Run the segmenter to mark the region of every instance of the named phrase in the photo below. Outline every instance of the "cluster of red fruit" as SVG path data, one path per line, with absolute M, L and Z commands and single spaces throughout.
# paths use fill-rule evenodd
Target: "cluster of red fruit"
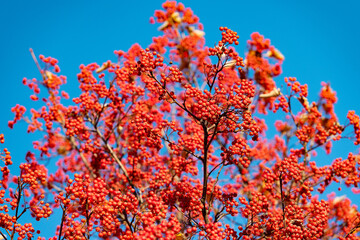
M 214 47 L 206 47 L 203 28 L 191 10 L 180 3 L 168 0 L 150 21 L 160 23 L 161 36 L 153 38 L 153 42 L 145 49 L 135 44 L 127 51 L 115 51 L 117 62 L 107 61 L 102 64 L 81 65 L 78 76 L 80 95 L 72 98 L 74 105 L 63 105 L 64 100 L 70 96 L 61 89 L 67 78 L 62 76 L 56 59 L 40 55 L 40 64 L 31 49 L 42 79 L 24 79 L 23 83 L 33 91 L 32 100 L 44 102 L 40 110 L 32 109 L 28 118 L 24 106 L 16 105 L 12 110 L 16 116 L 8 123 L 11 128 L 22 119 L 29 124 L 28 132 L 41 132 L 44 138 L 34 143 L 34 151 L 27 154 L 18 176 L 10 175 L 12 162 L 10 153 L 5 147 L 0 155 L 3 162 L 0 195 L 0 236 L 7 239 L 30 239 L 41 235 L 30 223 L 21 224 L 25 214 L 38 221 L 53 216 L 56 211 L 61 213 L 52 240 L 68 239 L 72 240 L 96 238 L 109 239 L 206 239 L 210 240 L 239 239 L 359 239 L 360 213 L 347 197 L 322 196 L 323 200 L 319 200 L 318 193 L 322 194 L 332 184 L 342 182 L 356 193 L 360 179 L 359 155 L 351 153 L 320 168 L 314 160 L 317 150 L 323 148 L 328 155 L 332 149 L 332 142 L 344 140 L 346 131 L 353 137 L 355 145 L 360 143 L 360 120 L 353 110 L 347 116 L 349 123 L 340 123 L 335 112 L 336 94 L 328 84 L 323 84 L 317 102 L 308 100 L 308 86 L 291 77 L 285 78 L 285 87 L 278 88 L 275 80 L 281 73 L 281 66 L 285 56 L 259 33 L 253 33 L 248 43 L 248 52 L 243 58 L 234 50 L 240 39 L 236 32 L 226 27 L 220 27 L 221 39 Z M 275 136 L 267 131 L 268 114 L 280 118 L 275 124 Z M 44 158 L 56 161 L 57 168 L 54 172 L 48 171 Z M 4 144 L 4 137 L 1 133 L 0 142 Z

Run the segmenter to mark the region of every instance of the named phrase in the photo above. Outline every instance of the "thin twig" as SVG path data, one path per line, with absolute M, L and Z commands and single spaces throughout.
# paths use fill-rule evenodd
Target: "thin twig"
M 37 67 L 43 78 L 45 78 L 43 74 L 40 66 L 36 57 L 32 48 L 29 49 L 29 50 L 34 61 Z
M 282 174 L 281 172 L 279 178 L 280 183 L 281 199 L 282 208 L 283 216 L 283 220 L 284 228 L 286 228 L 286 224 L 285 211 L 285 206 L 283 192 Z
M 65 207 L 61 209 L 63 210 L 61 221 L 60 228 L 58 236 L 58 240 L 61 240 L 62 231 L 65 218 L 66 214 L 66 207 L 64 206 Z

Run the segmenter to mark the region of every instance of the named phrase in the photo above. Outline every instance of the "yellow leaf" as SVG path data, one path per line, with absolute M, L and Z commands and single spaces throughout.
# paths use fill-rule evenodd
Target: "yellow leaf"
M 181 240 L 185 239 L 185 235 L 184 237 L 183 233 L 178 233 L 176 236 L 175 240 Z

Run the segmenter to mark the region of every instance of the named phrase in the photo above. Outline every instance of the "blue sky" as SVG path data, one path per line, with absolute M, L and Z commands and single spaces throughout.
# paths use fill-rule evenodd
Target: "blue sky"
M 36 139 L 36 136 L 27 134 L 25 124 L 16 125 L 14 130 L 8 130 L 7 123 L 13 116 L 9 109 L 18 103 L 27 106 L 33 105 L 29 99 L 30 90 L 22 84 L 22 77 L 32 78 L 40 76 L 29 52 L 30 46 L 36 53 L 57 58 L 63 75 L 68 77 L 67 92 L 77 93 L 77 79 L 76 75 L 79 71 L 79 65 L 95 62 L 101 63 L 109 59 L 115 61 L 114 50 L 126 50 L 135 42 L 145 47 L 151 42 L 151 38 L 161 34 L 157 30 L 158 25 L 149 24 L 149 19 L 156 9 L 160 9 L 162 1 L 157 0 L 147 1 L 49 1 L 39 0 L 37 1 L 3 1 L 0 8 L 0 23 L 2 34 L 0 40 L 1 52 L 0 56 L 1 84 L 0 92 L 1 102 L 0 132 L 5 133 L 6 145 L 12 153 L 15 164 L 23 161 L 25 154 L 32 146 L 31 141 Z M 186 7 L 191 7 L 203 24 L 206 35 L 206 44 L 211 47 L 219 40 L 220 34 L 218 28 L 225 25 L 240 34 L 238 52 L 243 53 L 251 33 L 257 31 L 264 35 L 285 55 L 282 74 L 278 81 L 282 83 L 285 76 L 297 77 L 301 83 L 308 83 L 311 100 L 315 100 L 316 94 L 320 91 L 320 81 L 330 82 L 333 89 L 337 90 L 338 102 L 336 109 L 340 121 L 344 123 L 347 111 L 353 108 L 359 115 L 360 107 L 358 101 L 360 82 L 360 49 L 359 45 L 360 33 L 360 16 L 358 12 L 360 5 L 358 1 L 250 1 L 192 1 L 182 1 Z M 350 150 L 356 152 L 358 148 L 349 145 L 335 150 L 335 155 L 345 157 Z

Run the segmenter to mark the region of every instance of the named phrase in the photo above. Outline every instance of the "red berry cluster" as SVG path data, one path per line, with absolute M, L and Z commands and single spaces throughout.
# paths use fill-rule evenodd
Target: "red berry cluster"
M 305 182 L 299 187 L 294 190 L 297 192 L 298 196 L 299 195 L 305 199 L 307 199 L 305 198 L 311 199 L 312 195 L 312 190 L 313 192 L 314 188 L 310 186 L 310 182 L 307 181 Z
M 193 186 L 187 181 L 188 177 L 183 177 L 181 181 L 173 183 L 175 189 L 171 190 L 167 190 L 163 191 L 163 197 L 164 203 L 168 205 L 173 206 L 178 202 L 179 206 L 185 214 L 187 212 L 194 216 L 200 216 L 201 214 L 202 208 L 200 204 L 201 195 L 202 191 L 201 186 L 197 182 L 197 186 Z
M 262 174 L 262 178 L 263 176 L 265 186 L 263 187 L 267 190 L 271 190 L 273 189 L 273 185 L 277 179 L 277 176 L 270 170 L 272 169 L 266 168 Z
M 35 221 L 47 218 L 57 211 L 63 212 L 52 240 L 59 238 L 72 240 L 96 237 L 103 239 L 194 239 L 312 239 L 357 239 L 360 213 L 346 197 L 330 198 L 320 201 L 313 191 L 324 193 L 333 182 L 342 183 L 357 193 L 360 180 L 358 155 L 349 154 L 346 159 L 338 158 L 333 163 L 318 167 L 313 160 L 319 147 L 330 153 L 333 141 L 341 140 L 344 130 L 352 124 L 356 144 L 360 143 L 360 119 L 352 110 L 347 114 L 350 124 L 341 126 L 335 113 L 336 93 L 324 82 L 317 101 L 308 103 L 308 85 L 299 83 L 296 78 L 284 78 L 289 94 L 275 86 L 275 78 L 281 74 L 284 56 L 259 33 L 252 34 L 245 60 L 240 57 L 233 46 L 238 44 L 239 35 L 231 29 L 220 27 L 222 37 L 213 48 L 206 48 L 203 28 L 191 10 L 174 1 L 163 3 L 164 10 L 155 12 L 156 21 L 162 23 L 159 29 L 162 35 L 154 38 L 148 49 L 135 44 L 127 51 L 115 51 L 118 62 L 106 61 L 100 64 L 81 65 L 78 79 L 81 93 L 73 98 L 68 107 L 61 104 L 70 96 L 61 89 L 67 78 L 57 75 L 60 70 L 56 59 L 40 56 L 43 69 L 32 54 L 41 74 L 41 80 L 22 79 L 34 94 L 30 98 L 38 101 L 40 89 L 45 89 L 42 108 L 29 113 L 29 117 L 24 116 L 26 108 L 17 104 L 12 110 L 16 116 L 9 124 L 10 128 L 22 118 L 27 122 L 29 132 L 41 132 L 45 137 L 33 143 L 34 153 L 30 152 L 25 157 L 26 163 L 20 164 L 21 175 L 10 180 L 11 153 L 5 148 L 0 155 L 3 160 L 0 197 L 0 227 L 6 229 L 9 238 L 32 239 L 36 233 L 31 224 L 24 224 L 19 219 L 27 209 Z M 47 169 L 38 162 L 46 158 L 55 158 L 57 169 L 48 176 Z M 268 124 L 283 114 L 286 120 L 274 122 L 278 135 L 273 135 Z M 275 112 L 274 118 L 262 116 L 270 110 Z M 51 196 L 55 196 L 55 203 L 46 202 Z M 275 113 L 281 108 L 284 114 Z M 5 141 L 0 133 L 0 143 Z
M 13 125 L 22 118 L 26 110 L 26 108 L 25 107 L 18 104 L 16 106 L 11 109 L 11 110 L 15 115 L 15 116 L 14 120 L 8 122 L 8 126 L 11 128 L 13 128 Z
M 359 170 L 358 161 L 358 157 L 354 155 L 351 153 L 349 153 L 348 158 L 344 160 L 340 158 L 335 159 L 330 168 L 333 175 L 337 176 L 345 180 L 345 184 L 348 186 L 353 186 L 357 187 L 359 186 L 360 178 L 360 174 L 356 172 L 358 168 Z M 337 182 L 339 182 L 338 179 Z
M 248 40 L 248 44 L 252 47 L 255 47 L 256 50 L 261 53 L 262 52 L 270 48 L 270 41 L 269 39 L 265 39 L 263 35 L 261 35 L 257 32 L 255 32 L 251 34 L 251 40 Z
M 229 44 L 230 45 L 234 43 L 236 45 L 240 44 L 239 43 L 238 41 L 239 37 L 237 34 L 237 32 L 231 30 L 226 27 L 220 27 L 219 29 L 222 33 L 222 38 L 221 43 L 225 44 L 225 45 Z M 219 43 L 220 45 L 220 42 Z
M 241 197 L 239 199 L 240 203 L 246 206 L 244 207 L 241 208 L 242 215 L 246 218 L 248 218 L 250 216 L 255 216 L 261 213 L 263 213 L 267 212 L 269 205 L 267 198 L 263 194 L 254 191 L 254 192 L 251 193 L 251 201 L 247 202 L 245 198 Z
M 4 148 L 3 153 L 4 155 L 5 153 L 5 156 L 1 155 L 0 156 L 6 166 L 11 165 L 12 165 L 13 161 L 12 163 L 12 158 L 10 153 L 7 148 Z
M 134 234 L 133 238 L 132 239 L 146 240 L 151 239 L 164 239 L 168 240 L 173 239 L 177 239 L 177 234 L 181 231 L 181 227 L 178 221 L 175 217 L 174 214 L 171 214 L 168 220 L 163 220 L 157 224 L 154 221 L 150 224 L 144 225 L 144 226 L 138 233 Z M 150 218 L 146 218 L 147 213 L 145 213 L 144 218 L 148 219 Z M 132 238 L 127 238 L 130 239 Z
M 79 98 L 75 98 L 73 99 L 74 103 L 81 105 L 79 106 L 82 111 L 87 111 L 92 112 L 92 111 L 96 112 L 100 112 L 102 109 L 102 107 L 97 96 L 96 97 L 95 93 L 90 94 L 89 92 L 85 92 L 80 95 Z M 101 97 L 106 97 L 104 96 L 98 96 Z
M 227 149 L 226 150 L 223 146 L 221 155 L 222 159 L 223 159 L 232 164 L 240 164 L 244 167 L 246 168 L 250 165 L 250 161 L 249 158 L 251 150 L 249 146 L 247 145 L 246 140 L 238 135 L 235 138 L 232 142 L 231 146 Z M 240 157 L 236 158 L 235 159 L 234 155 L 238 155 Z
M 40 165 L 36 162 L 31 162 L 33 163 L 26 163 L 20 164 L 19 169 L 20 167 L 21 173 L 21 181 L 30 185 L 30 188 L 35 190 L 36 189 L 40 187 L 40 183 L 42 185 L 46 185 L 47 181 L 47 169 L 44 165 Z
M 26 239 L 30 239 L 34 237 L 35 230 L 32 225 L 31 223 L 26 223 L 23 225 L 17 223 L 15 224 L 14 225 L 15 231 L 18 235 L 20 237 L 16 238 L 19 240 Z
M 85 127 L 84 126 L 84 121 L 83 117 L 79 114 L 74 113 L 76 112 L 72 112 L 68 115 L 70 116 L 65 119 L 65 124 L 64 126 L 66 130 L 66 135 L 69 136 L 73 136 L 78 135 L 84 132 Z
M 172 168 L 174 172 L 177 176 L 181 177 L 179 176 L 183 173 L 188 173 L 194 176 L 198 174 L 198 169 L 195 163 L 194 159 L 190 158 L 185 158 L 189 153 L 184 150 L 180 152 L 181 156 L 173 158 L 170 164 L 171 170 Z
M 285 96 L 281 95 L 277 98 L 278 103 L 277 101 L 274 105 L 274 112 L 275 112 L 279 109 L 281 108 L 285 113 L 288 113 L 289 111 L 289 105 L 287 99 L 286 100 Z
M 40 221 L 41 218 L 48 218 L 53 212 L 49 203 L 46 203 L 42 200 L 37 203 L 34 201 L 30 202 L 30 207 L 32 216 L 38 221 Z
M 355 114 L 355 111 L 349 111 L 347 115 L 347 117 L 349 120 L 351 125 L 353 125 L 354 130 L 356 137 L 356 141 L 353 143 L 356 145 L 360 144 L 360 120 L 359 116 Z
M 146 73 L 152 71 L 158 67 L 162 67 L 164 59 L 161 55 L 154 51 L 151 52 L 149 48 L 144 49 L 146 50 L 141 50 L 139 59 L 140 58 L 137 64 L 137 68 L 139 73 Z
M 14 215 L 13 217 L 10 215 L 6 213 L 0 213 L 0 226 L 4 229 L 11 231 L 13 230 L 13 225 L 16 221 L 16 217 Z M 5 212 L 7 209 L 6 207 Z
M 159 172 L 157 172 L 155 176 L 150 180 L 149 184 L 149 188 L 153 190 L 158 190 L 160 187 L 168 185 L 171 181 L 171 176 L 167 168 L 163 167 L 160 167 Z
M 312 127 L 305 125 L 296 131 L 296 136 L 299 140 L 301 142 L 307 143 L 312 137 L 313 139 L 314 133 L 314 129 Z
M 160 36 L 156 37 L 153 37 L 153 42 L 149 45 L 149 49 L 152 51 L 156 51 L 157 53 L 162 54 L 162 55 L 166 53 L 166 48 L 169 44 L 169 40 L 168 37 L 164 36 Z M 118 53 L 117 55 L 119 55 Z
M 199 236 L 200 234 L 200 237 L 204 236 L 207 238 L 205 239 L 213 240 L 217 240 L 224 239 L 226 235 L 223 228 L 221 228 L 222 224 L 223 223 L 217 222 L 216 223 L 202 224 L 201 223 L 199 224 L 202 228 L 202 226 L 207 230 L 205 231 L 200 231 Z
M 239 205 L 239 204 L 236 200 L 237 195 L 236 193 L 232 193 L 228 194 L 226 193 L 224 193 L 220 195 L 219 200 L 224 204 L 222 205 L 226 208 L 226 212 L 233 216 L 237 215 L 240 212 L 236 209 Z
M 320 95 L 322 106 L 325 113 L 330 115 L 333 119 L 337 120 L 336 113 L 335 115 L 334 109 L 334 105 L 337 101 L 336 92 L 331 89 L 330 84 L 329 84 L 322 82 L 322 86 L 323 86 L 319 95 Z
M 253 119 L 250 111 L 244 111 L 242 116 L 243 120 L 243 121 L 241 124 L 241 128 L 244 132 L 248 132 L 249 135 L 252 136 L 252 140 L 256 141 L 258 138 L 258 134 L 261 130 L 256 121 Z
M 284 179 L 284 184 L 293 179 L 296 181 L 300 181 L 302 177 L 301 174 L 305 169 L 304 165 L 298 162 L 299 157 L 301 157 L 302 153 L 302 151 L 295 150 L 291 149 L 290 151 L 291 153 L 288 157 L 284 158 L 280 163 L 279 161 L 279 171 L 283 174 L 282 178 Z

